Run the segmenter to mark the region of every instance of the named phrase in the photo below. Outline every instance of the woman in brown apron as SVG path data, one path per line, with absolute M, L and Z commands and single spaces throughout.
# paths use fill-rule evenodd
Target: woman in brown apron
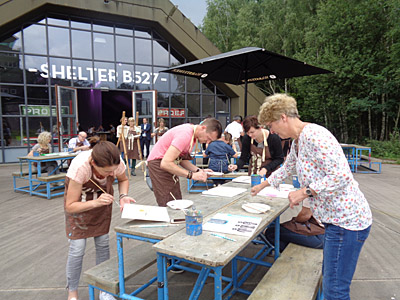
M 244 119 L 243 127 L 246 134 L 243 138 L 242 143 L 242 150 L 240 158 L 238 160 L 236 165 L 230 165 L 228 169 L 232 171 L 237 169 L 241 169 L 244 165 L 248 163 L 248 175 L 257 174 L 267 177 L 284 162 L 281 141 L 278 135 L 270 133 L 267 129 L 261 128 L 256 116 L 249 116 Z
M 32 156 L 36 155 L 47 154 L 52 153 L 52 148 L 51 143 L 52 137 L 50 132 L 44 131 L 39 134 L 38 139 L 37 138 L 38 143 L 33 146 L 31 151 L 28 154 L 28 156 Z M 50 162 L 43 162 L 40 164 L 41 168 L 41 172 L 43 173 L 47 172 L 50 175 L 54 175 L 59 173 L 58 166 L 57 162 L 53 161 L 48 161 Z M 33 163 L 34 169 L 37 168 L 37 162 Z
M 114 201 L 112 185 L 116 177 L 118 179 L 119 193 L 119 203 L 122 209 L 125 203 L 135 202 L 135 200 L 127 195 L 128 191 L 129 183 L 125 173 L 125 165 L 120 158 L 120 154 L 118 149 L 113 143 L 105 141 L 101 141 L 90 150 L 83 152 L 73 160 L 67 174 L 65 181 L 64 205 L 66 220 L 66 235 L 70 242 L 67 266 L 67 278 L 68 300 L 78 299 L 77 292 L 87 238 L 93 237 L 96 247 L 96 265 L 108 259 L 109 259 L 109 242 L 108 234 L 111 220 L 112 210 L 112 205 Z M 100 295 L 100 300 L 107 299 L 114 299 L 111 295 L 101 292 Z
M 127 158 L 127 159 L 131 160 L 131 166 L 130 164 L 131 171 L 131 175 L 136 176 L 135 172 L 136 162 L 137 159 L 141 159 L 139 152 L 140 145 L 140 141 L 139 139 L 141 130 L 139 126 L 136 126 L 135 118 L 131 117 L 128 120 L 129 125 L 128 134 L 126 138 Z

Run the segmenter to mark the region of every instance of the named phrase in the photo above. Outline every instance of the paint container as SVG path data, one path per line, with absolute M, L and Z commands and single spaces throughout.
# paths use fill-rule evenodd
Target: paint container
M 186 234 L 189 235 L 193 236 L 197 236 L 202 234 L 202 228 L 203 216 L 201 215 L 187 215 L 185 216 L 186 228 Z
M 251 187 L 258 185 L 261 183 L 261 176 L 257 174 L 253 174 L 252 176 L 251 174 Z
M 37 152 L 35 150 L 33 153 L 33 156 L 37 157 L 41 155 Z
M 300 184 L 298 180 L 298 176 L 296 175 L 292 175 L 292 183 L 295 189 L 296 188 L 300 188 Z

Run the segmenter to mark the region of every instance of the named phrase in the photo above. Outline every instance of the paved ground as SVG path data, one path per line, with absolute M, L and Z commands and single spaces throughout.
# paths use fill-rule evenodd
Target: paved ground
M 64 233 L 63 197 L 50 200 L 13 192 L 11 172 L 18 170 L 19 165 L 0 165 L 0 299 L 52 300 L 66 299 L 65 282 L 65 267 L 68 243 Z M 400 251 L 400 165 L 383 165 L 383 174 L 354 174 L 373 209 L 374 224 L 369 238 L 362 251 L 351 289 L 352 299 L 372 300 L 383 299 L 391 300 L 400 299 Z M 195 279 L 193 275 L 185 273 L 170 276 L 170 299 L 174 300 L 187 299 Z M 155 204 L 154 197 L 145 184 L 141 175 L 131 178 L 130 194 L 141 204 Z M 157 269 L 153 267 L 129 282 L 129 287 L 135 287 L 150 279 Z M 83 268 L 88 269 L 94 265 L 94 243 L 89 240 Z M 157 299 L 156 285 L 154 285 L 140 295 L 146 299 Z M 250 278 L 247 287 L 251 288 L 259 281 L 265 271 L 260 270 Z M 209 283 L 201 295 L 201 299 L 212 299 L 212 284 Z M 122 223 L 118 209 L 114 206 L 112 227 Z M 80 300 L 88 300 L 87 286 L 81 281 Z M 115 234 L 112 230 L 110 235 L 112 255 L 116 255 Z M 123 245 L 129 251 L 134 251 L 139 242 L 129 241 Z M 285 220 L 296 212 L 288 211 L 282 219 Z M 245 295 L 239 295 L 233 299 L 246 299 Z M 254 251 L 251 248 L 245 251 Z

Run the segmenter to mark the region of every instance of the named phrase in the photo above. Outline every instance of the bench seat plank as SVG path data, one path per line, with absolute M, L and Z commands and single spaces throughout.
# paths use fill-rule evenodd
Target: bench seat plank
M 301 246 L 290 243 L 282 254 L 268 271 L 247 300 L 312 300 L 317 297 L 319 284 L 322 277 L 322 263 L 323 251 L 319 249 L 314 249 Z
M 83 278 L 85 282 L 93 286 L 97 287 L 114 294 L 119 295 L 119 286 L 118 263 L 118 257 L 116 256 L 84 272 Z M 128 253 L 124 253 L 124 268 L 125 282 L 136 275 L 145 270 L 152 265 L 156 263 L 156 253 L 152 248 L 152 244 L 148 243 L 140 245 Z
M 59 174 L 47 176 L 42 176 L 37 178 L 37 180 L 45 182 L 49 182 L 57 180 L 64 179 L 66 177 L 66 173 L 61 173 Z

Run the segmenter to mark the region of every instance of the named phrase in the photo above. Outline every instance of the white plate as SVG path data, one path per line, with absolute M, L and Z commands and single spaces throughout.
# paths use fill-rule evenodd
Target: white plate
M 173 209 L 185 209 L 190 207 L 193 203 L 193 201 L 189 200 L 175 200 L 167 202 L 167 206 Z
M 270 210 L 271 209 L 269 205 L 261 203 L 246 203 L 242 205 L 242 208 L 246 211 L 252 213 L 258 213 L 256 214 L 264 213 Z

